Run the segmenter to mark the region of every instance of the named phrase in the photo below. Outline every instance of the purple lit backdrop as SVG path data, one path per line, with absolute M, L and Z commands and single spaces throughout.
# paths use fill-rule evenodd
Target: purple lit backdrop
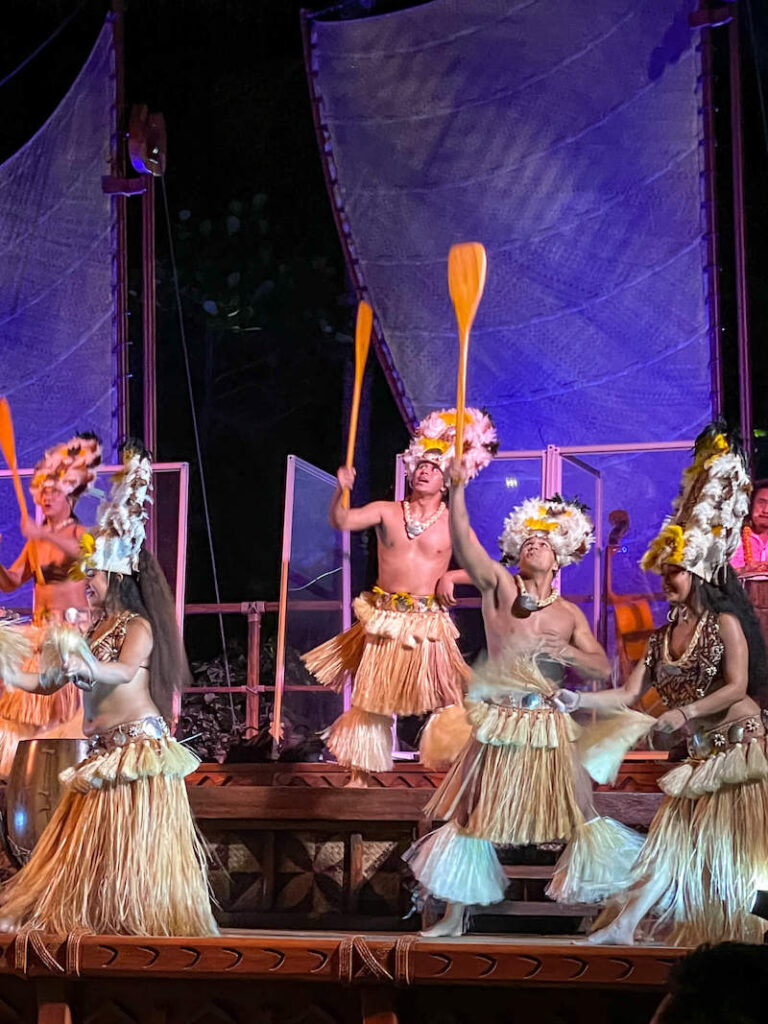
M 376 313 L 382 335 L 416 416 L 455 401 L 456 332 L 446 284 L 446 256 L 451 243 L 481 240 L 489 252 L 489 278 L 471 342 L 468 401 L 488 407 L 498 423 L 503 448 L 517 449 L 569 444 L 672 440 L 692 437 L 711 415 L 708 321 L 704 290 L 696 42 L 687 20 L 696 0 L 436 0 L 431 4 L 388 15 L 343 21 L 309 21 L 309 58 L 326 162 L 351 259 Z M 629 566 L 669 506 L 682 461 L 618 457 L 600 460 L 606 479 L 606 508 L 632 505 L 635 538 Z M 502 513 L 515 495 L 499 492 L 482 539 L 493 549 Z M 628 567 L 628 586 L 642 586 L 642 576 Z
M 25 146 L 0 166 L 0 393 L 7 395 L 14 417 L 19 465 L 31 466 L 46 447 L 81 429 L 95 430 L 103 438 L 107 462 L 115 443 L 112 270 L 113 218 L 110 199 L 102 193 L 102 176 L 109 174 L 111 141 L 115 132 L 114 61 L 111 23 L 106 22 L 83 69 L 56 110 Z M 17 504 L 6 481 L 0 491 L 0 532 L 4 537 L 0 557 L 7 565 L 20 549 Z M 27 591 L 14 598 L 12 604 L 29 604 Z

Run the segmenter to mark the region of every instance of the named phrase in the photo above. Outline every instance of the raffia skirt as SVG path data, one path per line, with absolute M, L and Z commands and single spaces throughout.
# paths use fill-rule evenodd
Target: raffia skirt
M 358 621 L 349 629 L 302 656 L 303 661 L 320 682 L 336 692 L 342 691 L 350 675 L 354 678 L 351 708 L 337 719 L 324 735 L 328 746 L 340 764 L 371 772 L 391 769 L 391 715 L 417 715 L 462 702 L 465 685 L 471 673 L 457 646 L 458 632 L 448 613 L 433 596 L 393 594 L 375 588 L 355 599 L 353 607 Z
M 80 691 L 70 682 L 51 695 L 31 693 L 24 690 L 6 687 L 0 681 L 0 778 L 8 778 L 18 745 L 21 740 L 34 738 L 50 730 L 75 720 L 82 707 Z M 2 646 L 6 649 L 16 643 L 33 648 L 38 647 L 42 640 L 45 630 L 37 626 L 20 627 L 10 626 L 1 628 Z M 35 653 L 26 659 L 25 671 L 36 673 L 40 671 L 39 654 Z M 6 654 L 0 652 L 0 667 L 6 657 L 12 660 L 10 651 Z
M 558 864 L 548 894 L 555 899 L 568 902 L 600 901 L 626 879 L 626 872 L 642 842 L 640 836 L 611 819 L 600 817 L 594 811 L 589 778 L 581 762 L 577 745 L 583 732 L 568 714 L 545 702 L 533 709 L 521 705 L 526 693 L 509 694 L 505 704 L 482 700 L 467 705 L 473 734 L 425 810 L 426 816 L 447 821 L 445 825 L 413 845 L 404 857 L 422 888 L 431 895 L 456 902 L 486 904 L 502 900 L 507 881 L 493 849 L 494 845 L 527 845 L 565 841 L 568 845 Z M 538 675 L 528 665 L 524 671 L 529 683 Z
M 92 753 L 82 763 L 60 774 L 66 790 L 28 863 L 0 891 L 0 916 L 18 929 L 34 929 L 57 934 L 73 932 L 158 936 L 201 936 L 218 934 L 210 905 L 205 848 L 197 833 L 190 810 L 184 780 L 200 763 L 194 754 L 171 738 L 164 720 L 154 717 L 124 724 L 92 740 Z
M 659 779 L 659 786 L 667 795 L 652 822 L 646 840 L 632 868 L 629 887 L 615 896 L 595 924 L 596 930 L 611 923 L 633 897 L 641 896 L 647 885 L 657 891 L 655 902 L 640 925 L 640 934 L 676 946 L 690 946 L 727 941 L 762 943 L 767 923 L 750 913 L 756 890 L 768 888 L 768 761 L 765 755 L 765 736 L 730 745 L 707 759 L 690 758 Z

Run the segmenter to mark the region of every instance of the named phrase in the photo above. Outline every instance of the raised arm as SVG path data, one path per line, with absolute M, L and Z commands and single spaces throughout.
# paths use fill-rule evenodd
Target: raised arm
M 7 593 L 13 591 L 32 577 L 32 571 L 28 556 L 28 545 L 25 545 L 20 554 L 10 568 L 0 565 L 0 591 Z
M 29 541 L 45 541 L 58 548 L 72 561 L 76 561 L 81 557 L 80 542 L 81 537 L 86 531 L 84 526 L 78 525 L 74 532 L 74 536 L 68 536 L 64 534 L 55 532 L 45 525 L 39 525 L 29 518 L 21 524 L 21 531 Z
M 354 485 L 355 470 L 341 466 L 337 471 L 337 486 L 332 497 L 329 509 L 329 522 L 336 530 L 345 530 L 358 531 L 381 525 L 383 510 L 386 506 L 386 502 L 373 502 L 359 508 L 342 508 L 342 501 L 343 488 L 349 488 L 350 492 Z
M 499 566 L 493 561 L 479 542 L 470 525 L 465 498 L 465 484 L 461 482 L 452 485 L 449 509 L 449 519 L 453 554 L 455 558 L 468 574 L 471 583 L 483 593 L 496 588 Z

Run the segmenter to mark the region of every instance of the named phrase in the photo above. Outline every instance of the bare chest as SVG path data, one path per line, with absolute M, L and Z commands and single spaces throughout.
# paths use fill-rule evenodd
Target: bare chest
M 422 521 L 413 517 L 407 523 L 402 504 L 393 504 L 392 508 L 388 509 L 378 533 L 378 543 L 385 552 L 426 561 L 438 561 L 450 558 L 451 544 L 447 510 L 443 511 L 436 521 L 430 522 L 428 517 Z

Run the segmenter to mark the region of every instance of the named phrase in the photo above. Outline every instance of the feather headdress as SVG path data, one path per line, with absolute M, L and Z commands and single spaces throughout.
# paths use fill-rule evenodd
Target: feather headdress
M 567 501 L 557 494 L 548 499 L 534 498 L 528 499 L 512 510 L 505 520 L 504 529 L 499 539 L 499 545 L 502 551 L 502 561 L 506 564 L 518 564 L 522 547 L 527 540 L 536 536 L 543 538 L 549 543 L 561 568 L 570 564 L 580 561 L 594 542 L 593 524 L 586 513 L 587 507 L 575 500 Z
M 673 504 L 673 514 L 666 519 L 659 533 L 651 543 L 640 563 L 643 569 L 661 573 L 664 564 L 677 565 L 709 582 L 715 581 L 738 546 L 742 524 L 749 511 L 751 485 L 743 454 L 735 437 L 729 434 L 723 422 L 715 422 L 706 427 L 696 439 L 693 463 L 684 470 L 679 493 Z
M 110 497 L 100 505 L 97 514 L 97 526 L 93 532 L 84 534 L 81 539 L 82 559 L 80 565 L 81 573 L 89 568 L 126 574 L 135 573 L 138 568 L 140 552 L 145 539 L 146 504 L 151 502 L 152 470 L 149 455 L 138 442 L 130 442 L 122 451 L 123 469 L 113 476 Z
M 406 472 L 410 479 L 420 462 L 427 461 L 437 465 L 445 476 L 449 471 L 455 455 L 456 409 L 432 412 L 420 422 L 408 448 L 403 455 Z M 465 479 L 470 480 L 489 464 L 498 449 L 498 438 L 496 429 L 490 414 L 484 410 L 468 407 L 465 412 L 462 464 Z
M 96 477 L 96 470 L 101 462 L 102 448 L 98 437 L 91 433 L 83 433 L 75 436 L 65 443 L 47 449 L 43 457 L 36 465 L 30 485 L 31 494 L 36 503 L 40 503 L 42 491 L 49 487 L 59 490 L 76 500 L 92 484 Z

